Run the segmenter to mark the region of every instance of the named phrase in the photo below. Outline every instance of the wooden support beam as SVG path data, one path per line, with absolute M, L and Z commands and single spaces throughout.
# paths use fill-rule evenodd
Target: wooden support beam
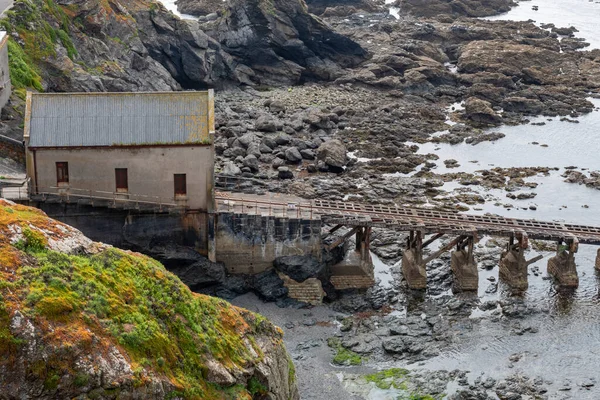
M 539 255 L 535 257 L 534 258 L 527 261 L 526 260 L 526 265 L 528 266 L 542 259 L 543 259 L 544 256 L 543 255 Z
M 437 240 L 445 235 L 445 233 L 438 233 L 431 238 L 427 240 L 427 241 L 423 243 L 422 248 L 425 248 Z
M 343 243 L 354 234 L 355 234 L 360 227 L 355 227 L 345 234 L 345 235 L 338 239 L 328 246 L 328 250 L 331 250 Z
M 467 236 L 465 236 L 461 235 L 444 246 L 437 251 L 433 254 L 426 258 L 423 262 L 423 264 L 426 264 L 431 261 L 435 259 L 445 252 L 449 250 L 455 246 L 459 243 L 467 238 Z
M 332 234 L 338 230 L 345 225 L 339 224 L 335 226 L 328 231 L 328 235 L 331 234 Z

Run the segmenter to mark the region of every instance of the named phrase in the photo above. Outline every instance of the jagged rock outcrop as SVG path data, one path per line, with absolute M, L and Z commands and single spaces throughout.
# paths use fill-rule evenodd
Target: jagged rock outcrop
M 202 16 L 216 13 L 225 9 L 225 4 L 223 0 L 177 0 L 176 3 L 178 11 L 184 14 L 192 15 L 197 16 Z
M 355 65 L 365 59 L 366 53 L 359 45 L 346 37 L 333 32 L 325 23 L 307 12 L 305 3 L 300 0 L 277 0 L 231 1 L 219 6 L 226 9 L 219 20 L 205 26 L 196 21 L 180 19 L 165 9 L 160 3 L 147 1 L 111 0 L 104 2 L 58 0 L 17 1 L 5 24 L 13 40 L 24 49 L 25 64 L 37 66 L 42 77 L 38 88 L 50 91 L 158 91 L 215 87 L 244 84 L 297 83 L 301 78 L 332 79 L 338 76 L 342 68 Z M 32 67 L 32 75 L 37 69 Z
M 335 32 L 322 20 L 308 13 L 305 3 L 301 0 L 230 0 L 227 12 L 218 23 L 215 35 L 226 51 L 234 56 L 237 61 L 251 68 L 247 75 L 248 81 L 270 85 L 293 84 L 305 79 L 316 79 L 333 80 L 342 74 L 342 68 L 355 66 L 367 58 L 367 53 L 359 44 L 348 38 Z
M 120 250 L 92 241 L 73 228 L 50 219 L 42 211 L 0 200 L 0 399 L 37 399 L 90 398 L 187 399 L 260 398 L 282 400 L 298 400 L 294 367 L 283 345 L 282 331 L 260 316 L 231 305 L 222 300 L 193 293 L 158 262 L 141 254 Z

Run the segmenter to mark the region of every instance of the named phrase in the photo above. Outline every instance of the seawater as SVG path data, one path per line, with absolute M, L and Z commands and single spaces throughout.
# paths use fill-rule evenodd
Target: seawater
M 553 23 L 558 27 L 575 27 L 578 31 L 575 36 L 585 38 L 590 45 L 589 49 L 596 48 L 600 48 L 600 40 L 598 23 L 600 16 L 600 2 L 597 0 L 533 0 L 531 1 L 520 1 L 517 7 L 512 8 L 509 12 L 495 16 L 486 18 L 490 20 L 503 20 L 524 21 L 531 20 L 535 21 L 538 25 L 542 23 Z M 539 10 L 533 10 L 532 6 L 537 6 Z
M 528 268 L 537 266 L 543 274 L 529 276 L 529 288 L 523 297 L 528 304 L 537 306 L 544 311 L 509 323 L 491 322 L 487 317 L 468 326 L 441 355 L 415 367 L 420 368 L 469 370 L 471 380 L 481 375 L 497 379 L 516 374 L 542 378 L 548 383 L 550 399 L 600 399 L 600 275 L 593 268 L 598 247 L 581 245 L 576 257 L 580 286 L 577 290 L 567 293 L 558 291 L 552 280 L 547 279 L 546 265 L 553 252 L 542 252 L 543 259 Z M 436 172 L 470 172 L 497 167 L 558 167 L 547 176 L 539 175 L 524 180 L 538 182 L 538 188 L 522 190 L 538 194 L 533 200 L 514 200 L 507 198 L 505 190 L 472 188 L 488 200 L 485 205 L 471 206 L 471 212 L 476 214 L 491 213 L 510 217 L 525 218 L 600 226 L 600 190 L 565 182 L 561 175 L 566 171 L 565 167 L 575 166 L 585 172 L 600 170 L 600 112 L 596 111 L 577 118 L 579 123 L 562 121 L 558 118 L 535 117 L 531 122 L 546 122 L 543 126 L 530 125 L 506 126 L 493 129 L 507 135 L 496 142 L 485 142 L 474 146 L 464 143 L 456 145 L 431 143 L 421 144 L 418 152 L 424 154 L 433 153 L 438 155 Z M 496 293 L 486 294 L 485 290 L 489 284 L 488 277 L 493 276 L 498 282 L 498 267 L 490 271 L 480 270 L 480 296 L 482 300 L 499 300 L 513 296 L 509 291 L 500 289 Z M 511 325 L 534 326 L 539 332 L 520 335 L 511 332 Z M 459 162 L 460 168 L 446 168 L 442 161 L 451 158 Z M 596 379 L 596 385 L 586 390 L 579 385 L 589 379 Z M 451 181 L 442 188 L 450 192 L 462 186 Z M 574 20 L 574 25 L 585 29 L 588 15 L 579 20 Z M 516 353 L 524 354 L 518 362 L 510 362 L 509 357 Z M 474 309 L 473 320 L 487 313 Z M 495 202 L 513 204 L 515 208 L 507 208 Z M 533 258 L 538 252 L 530 251 L 527 258 Z M 600 100 L 591 100 L 596 107 L 600 106 Z M 529 205 L 535 205 L 537 210 L 530 210 Z M 599 7 L 595 2 L 591 7 Z

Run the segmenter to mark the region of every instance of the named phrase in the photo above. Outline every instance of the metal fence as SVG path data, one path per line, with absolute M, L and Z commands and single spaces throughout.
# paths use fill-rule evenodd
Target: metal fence
M 94 201 L 101 201 L 108 202 L 115 206 L 121 204 L 126 204 L 134 206 L 138 208 L 141 206 L 158 206 L 159 208 L 168 207 L 176 207 L 181 206 L 175 202 L 174 198 L 162 198 L 159 196 L 146 195 L 131 193 L 127 193 L 104 191 L 100 191 L 89 189 L 81 189 L 69 187 L 62 187 L 52 186 L 50 187 L 39 187 L 36 194 L 31 194 L 31 199 L 37 199 L 44 201 L 51 199 L 56 199 L 66 202 L 77 202 L 80 200 L 89 200 L 92 205 Z

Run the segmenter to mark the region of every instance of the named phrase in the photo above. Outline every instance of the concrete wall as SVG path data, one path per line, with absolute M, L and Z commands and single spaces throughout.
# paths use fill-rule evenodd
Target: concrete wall
M 211 146 L 174 146 L 172 147 L 130 147 L 63 149 L 48 149 L 44 148 L 30 149 L 31 155 L 28 155 L 28 174 L 39 192 L 56 192 L 48 188 L 57 187 L 56 162 L 68 162 L 69 178 L 69 188 L 74 189 L 81 189 L 97 191 L 116 192 L 115 168 L 128 168 L 128 190 L 132 198 L 136 195 L 159 196 L 162 202 L 174 203 L 174 174 L 187 174 L 187 208 L 206 211 L 210 183 L 214 162 Z M 78 194 L 76 190 L 71 190 L 72 194 Z
M 9 71 L 8 44 L 8 35 L 4 32 L 0 32 L 0 109 L 4 107 L 8 101 L 11 93 L 11 85 Z
M 181 213 L 145 213 L 105 208 L 97 208 L 86 205 L 50 203 L 33 204 L 41 209 L 51 217 L 81 230 L 86 236 L 93 240 L 124 248 L 129 248 L 152 255 L 153 248 L 168 245 L 187 246 L 202 254 L 206 254 L 206 214 L 193 212 Z
M 321 221 L 281 218 L 253 215 L 226 213 L 220 213 L 218 216 L 216 238 L 216 258 L 218 262 L 223 262 L 230 274 L 256 274 L 272 268 L 276 257 L 291 255 L 312 255 L 321 260 Z

